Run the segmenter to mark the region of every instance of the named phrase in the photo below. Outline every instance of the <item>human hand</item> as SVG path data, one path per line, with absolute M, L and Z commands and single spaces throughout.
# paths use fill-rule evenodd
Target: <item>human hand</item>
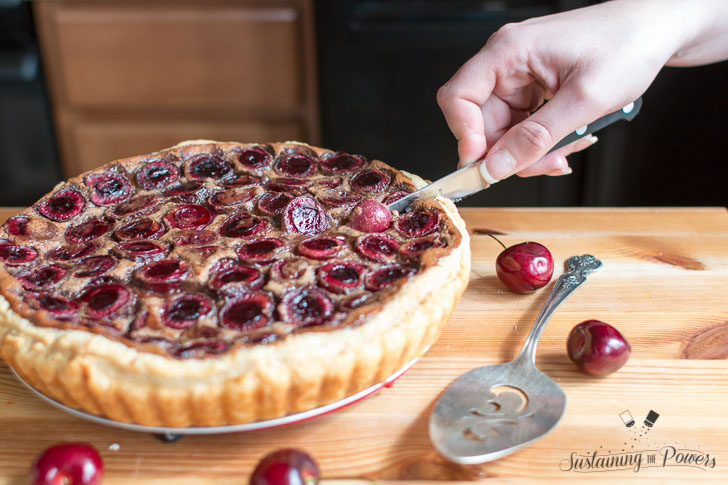
M 652 1 L 618 0 L 591 7 L 507 25 L 494 34 L 477 54 L 465 63 L 438 92 L 437 99 L 451 130 L 458 140 L 460 167 L 485 157 L 486 169 L 493 179 L 500 180 L 516 173 L 521 176 L 544 174 L 559 175 L 571 172 L 565 155 L 589 147 L 596 139 L 586 138 L 548 154 L 548 151 L 566 135 L 608 113 L 618 109 L 639 97 L 648 87 L 659 71 L 678 50 L 694 38 L 697 25 L 703 21 L 685 1 L 671 1 L 669 9 L 664 0 Z

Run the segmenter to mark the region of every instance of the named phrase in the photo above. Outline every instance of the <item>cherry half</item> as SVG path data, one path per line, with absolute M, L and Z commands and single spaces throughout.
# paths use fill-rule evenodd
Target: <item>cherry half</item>
M 101 485 L 104 473 L 103 461 L 96 449 L 86 443 L 63 443 L 49 447 L 38 456 L 32 466 L 30 483 L 34 485 Z
M 527 294 L 543 287 L 551 280 L 554 268 L 552 255 L 546 247 L 536 242 L 523 242 L 507 248 L 501 243 L 505 249 L 499 255 L 496 260 L 496 270 L 498 277 L 508 288 L 517 293 Z
M 570 331 L 567 342 L 567 351 L 570 358 L 581 370 L 588 374 L 596 376 L 606 376 L 616 371 L 626 363 L 631 354 L 631 346 L 618 330 L 607 323 L 597 320 L 587 320 L 577 325 Z
M 265 456 L 258 464 L 250 478 L 249 485 L 314 485 L 319 483 L 320 473 L 317 463 L 309 454 L 301 450 L 289 448 L 277 450 Z

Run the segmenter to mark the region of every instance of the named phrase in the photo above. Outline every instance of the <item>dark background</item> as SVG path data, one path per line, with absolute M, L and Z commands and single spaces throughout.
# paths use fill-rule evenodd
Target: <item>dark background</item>
M 457 158 L 456 144 L 435 101 L 436 90 L 474 53 L 501 24 L 595 3 L 584 1 L 494 1 L 321 0 L 317 4 L 323 140 L 325 146 L 375 157 L 433 180 L 455 169 Z M 598 133 L 599 142 L 586 151 L 569 157 L 574 173 L 565 177 L 510 178 L 464 201 L 460 205 L 517 206 L 542 206 L 727 205 L 728 159 L 725 130 L 728 125 L 728 63 L 687 69 L 665 68 L 644 96 L 642 113 L 631 123 L 622 122 Z
M 584 0 L 317 0 L 316 9 L 323 146 L 380 159 L 433 180 L 455 169 L 457 158 L 456 144 L 435 101 L 436 90 L 503 24 L 594 3 Z M 728 121 L 728 63 L 685 69 L 665 68 L 645 95 L 641 114 L 631 123 L 622 122 L 599 133 L 600 142 L 584 152 L 569 156 L 574 173 L 564 177 L 511 178 L 464 201 L 460 205 L 517 206 L 638 206 L 727 205 L 728 155 L 725 131 Z M 41 64 L 29 5 L 23 1 L 0 9 L 0 205 L 30 205 L 61 179 Z

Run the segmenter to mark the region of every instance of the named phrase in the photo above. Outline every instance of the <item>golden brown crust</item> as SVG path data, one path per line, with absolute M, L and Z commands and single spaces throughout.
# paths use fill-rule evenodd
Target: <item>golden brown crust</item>
M 208 426 L 243 423 L 273 418 L 314 408 L 343 398 L 380 382 L 424 351 L 437 338 L 468 282 L 470 266 L 469 238 L 463 222 L 450 200 L 426 201 L 436 205 L 447 214 L 453 239 L 451 251 L 430 252 L 424 270 L 405 282 L 376 312 L 368 314 L 363 324 L 328 332 L 308 332 L 291 335 L 273 345 L 245 346 L 209 358 L 182 360 L 156 354 L 87 331 L 39 326 L 32 323 L 40 316 L 34 315 L 30 320 L 10 309 L 18 293 L 5 292 L 6 298 L 0 297 L 0 356 L 28 382 L 43 393 L 69 406 L 120 421 L 159 426 Z M 417 177 L 398 174 L 402 181 L 420 186 L 425 183 Z M 0 284 L 4 285 L 15 279 L 0 270 Z

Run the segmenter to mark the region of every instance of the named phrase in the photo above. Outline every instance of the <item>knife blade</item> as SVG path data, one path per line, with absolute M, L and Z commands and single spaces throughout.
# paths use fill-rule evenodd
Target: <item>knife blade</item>
M 421 198 L 432 198 L 442 196 L 457 202 L 468 196 L 488 188 L 498 181 L 490 177 L 482 160 L 455 171 L 420 189 L 388 205 L 389 210 L 402 212 L 414 201 Z M 622 119 L 630 121 L 638 114 L 642 104 L 642 98 L 640 97 L 622 108 L 606 115 L 566 136 L 549 151 L 551 152 L 596 132 L 613 123 Z

